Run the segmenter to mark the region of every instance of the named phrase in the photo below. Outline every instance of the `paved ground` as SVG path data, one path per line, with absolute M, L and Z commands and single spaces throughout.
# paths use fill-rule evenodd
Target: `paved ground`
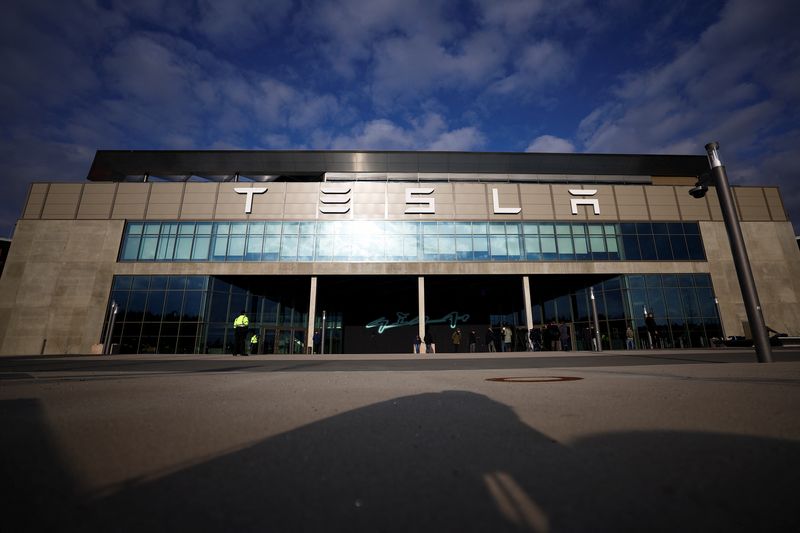
M 776 350 L 774 365 L 756 365 L 749 349 L 688 352 L 609 352 L 602 354 L 500 354 L 416 356 L 234 357 L 223 356 L 0 358 L 0 477 L 5 488 L 3 522 L 23 524 L 13 530 L 168 531 L 296 531 L 300 530 L 351 531 L 800 531 L 800 352 Z

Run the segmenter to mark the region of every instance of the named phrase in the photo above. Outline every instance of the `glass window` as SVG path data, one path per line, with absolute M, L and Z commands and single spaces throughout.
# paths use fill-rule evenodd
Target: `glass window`
M 180 318 L 184 293 L 185 291 L 173 290 L 171 291 L 167 291 L 164 303 L 163 320 L 168 321 L 178 321 Z
M 314 235 L 316 228 L 316 222 L 300 222 L 300 235 Z
M 540 251 L 539 240 L 537 236 L 533 236 L 529 237 L 526 236 L 524 240 L 526 255 L 528 259 L 540 259 Z
M 314 248 L 315 240 L 313 236 L 301 236 L 299 240 L 298 247 L 298 260 L 305 261 L 312 261 L 314 257 Z
M 505 235 L 505 224 L 501 222 L 494 222 L 489 224 L 489 233 L 493 235 Z
M 438 250 L 438 241 L 437 237 L 429 235 L 425 235 L 423 239 L 423 253 L 426 258 L 437 258 Z
M 187 285 L 187 289 L 206 289 L 207 285 L 208 278 L 204 276 L 187 276 L 186 279 Z
M 474 259 L 479 260 L 485 260 L 489 258 L 488 243 L 488 238 L 484 236 L 473 236 L 473 243 Z
M 210 235 L 212 232 L 212 228 L 213 226 L 211 222 L 207 222 L 205 223 L 197 223 L 195 233 L 198 235 Z
M 137 290 L 143 290 L 148 288 L 150 283 L 150 276 L 134 276 L 132 285 L 132 289 Z
M 331 235 L 322 235 L 317 237 L 316 246 L 316 260 L 331 260 L 333 256 L 334 242 L 334 237 Z
M 456 240 L 456 251 L 458 259 L 467 260 L 472 259 L 472 237 L 458 237 Z
M 421 224 L 422 226 L 422 235 L 436 235 L 437 231 L 436 222 L 425 222 Z
M 538 235 L 539 233 L 539 229 L 538 224 L 527 223 L 523 223 L 523 230 L 526 235 Z
M 214 237 L 213 249 L 213 253 L 212 258 L 216 261 L 224 261 L 226 257 L 227 253 L 228 237 L 223 235 L 218 235 Z
M 579 259 L 585 259 L 589 252 L 588 247 L 588 242 L 586 236 L 581 235 L 577 235 L 573 237 L 573 241 L 575 249 L 576 254 Z
M 128 234 L 131 235 L 141 235 L 143 231 L 143 224 L 141 223 L 130 223 L 128 226 Z
M 705 255 L 703 246 L 700 235 L 686 235 L 687 252 L 690 259 L 697 260 L 705 260 Z
M 224 235 L 228 235 L 230 232 L 230 223 L 216 222 L 213 226 L 215 234 Z
M 543 259 L 548 260 L 556 259 L 557 257 L 556 241 L 555 237 L 542 234 L 540 238 L 540 242 L 542 257 Z
M 455 233 L 455 227 L 454 223 L 450 222 L 440 222 L 438 225 L 438 233 L 441 235 L 451 235 Z
M 506 241 L 506 237 L 499 235 L 492 235 L 490 238 L 490 248 L 492 257 L 497 258 L 503 257 L 507 257 L 508 253 Z
M 439 252 L 441 260 L 450 260 L 455 259 L 456 255 L 455 242 L 455 238 L 448 236 L 440 236 L 439 239 Z
M 698 235 L 700 234 L 699 225 L 696 223 L 683 223 L 683 230 L 685 234 L 690 235 Z
M 456 222 L 455 225 L 456 234 L 461 235 L 472 235 L 472 230 L 470 222 Z
M 676 235 L 670 235 L 670 242 L 673 254 L 675 260 L 686 260 L 690 259 L 689 253 L 684 236 L 681 234 Z
M 283 260 L 295 260 L 297 257 L 298 242 L 298 237 L 289 235 L 284 235 L 281 244 L 280 258 Z
M 568 224 L 556 224 L 556 234 L 559 235 L 569 235 L 572 233 L 571 230 L 571 226 Z
M 164 305 L 165 295 L 165 291 L 151 291 L 149 294 L 145 310 L 144 320 L 149 321 L 160 321 L 162 318 L 162 310 Z
M 210 237 L 206 236 L 197 236 L 195 239 L 193 248 L 192 253 L 192 260 L 207 260 L 209 255 L 210 243 Z
M 287 235 L 292 236 L 298 235 L 299 231 L 299 222 L 283 222 L 283 235 Z
M 590 240 L 590 245 L 592 253 L 602 252 L 606 252 L 606 246 L 605 239 L 600 236 L 591 236 L 589 240 Z
M 665 234 L 654 234 L 657 258 L 660 260 L 666 260 L 668 261 L 673 259 L 669 236 Z
M 151 276 L 150 279 L 150 287 L 149 285 L 150 290 L 155 290 L 166 289 L 168 281 L 168 276 Z
M 415 235 L 411 235 L 403 237 L 403 248 L 405 257 L 411 259 L 416 259 L 418 256 L 418 237 Z
M 159 235 L 160 231 L 161 224 L 157 222 L 151 222 L 149 223 L 145 223 L 144 228 L 144 235 Z
M 177 244 L 174 256 L 176 260 L 189 260 L 191 257 L 191 253 L 193 241 L 193 237 L 179 237 L 177 240 Z
M 263 245 L 263 236 L 260 234 L 256 234 L 248 236 L 246 249 L 245 256 L 245 260 L 250 261 L 257 261 L 261 259 L 261 252 Z M 262 227 L 263 230 L 263 224 Z
M 654 238 L 650 235 L 645 235 L 639 234 L 638 238 L 639 246 L 641 253 L 641 260 L 656 260 L 658 257 L 656 251 Z
M 472 229 L 473 235 L 486 235 L 488 232 L 488 227 L 487 223 L 477 222 L 472 222 Z
M 516 236 L 508 235 L 506 239 L 508 254 L 509 259 L 519 259 L 521 255 L 520 237 Z
M 265 222 L 265 233 L 272 235 L 279 235 L 281 232 L 282 226 L 281 222 Z
M 156 253 L 158 238 L 156 237 L 144 237 L 143 240 L 139 257 L 140 260 L 154 260 Z
M 179 232 L 178 230 L 179 235 L 190 235 L 194 234 L 195 224 L 183 222 L 179 224 Z
M 132 237 L 128 236 L 123 247 L 122 259 L 128 261 L 134 261 L 138 259 L 140 243 L 141 243 L 141 237 Z
M 549 223 L 542 223 L 544 224 L 539 224 L 539 233 L 542 235 L 554 235 L 555 231 L 554 229 L 554 225 Z
M 115 276 L 113 283 L 113 290 L 126 290 L 130 289 L 132 280 L 132 276 Z
M 388 234 L 385 244 L 386 246 L 386 256 L 387 260 L 399 260 L 403 259 L 404 255 L 403 251 L 404 237 L 395 233 Z
M 162 237 L 159 241 L 158 250 L 156 256 L 156 260 L 162 261 L 167 260 L 172 260 L 174 255 L 175 237 Z
M 264 222 L 249 222 L 248 227 L 248 234 L 253 235 L 260 235 L 264 233 Z
M 558 237 L 557 242 L 559 257 L 563 259 L 571 257 L 574 253 L 573 241 L 571 237 L 567 236 L 568 237 Z

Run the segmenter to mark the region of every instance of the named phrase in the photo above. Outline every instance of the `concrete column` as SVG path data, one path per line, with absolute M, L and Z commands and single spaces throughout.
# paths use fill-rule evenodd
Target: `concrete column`
M 424 277 L 419 275 L 418 280 L 418 330 L 420 338 L 423 340 L 420 347 L 420 353 L 426 353 L 426 349 L 424 341 L 425 333 L 425 292 Z
M 313 350 L 313 339 L 315 320 L 316 301 L 317 289 L 317 277 L 312 275 L 310 285 L 310 300 L 308 316 L 307 339 L 306 343 L 307 353 L 311 353 Z
M 525 308 L 526 318 L 526 322 L 527 328 L 529 332 L 533 329 L 533 320 L 531 298 L 530 291 L 530 287 L 529 276 L 523 276 L 522 280 L 523 282 L 523 293 Z

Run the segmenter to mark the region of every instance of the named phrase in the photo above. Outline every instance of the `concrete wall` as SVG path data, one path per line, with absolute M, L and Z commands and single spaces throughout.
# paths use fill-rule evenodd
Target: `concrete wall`
M 99 340 L 117 255 L 124 225 L 123 221 L 56 220 L 18 221 L 8 260 L 0 282 L 0 355 L 39 354 L 46 338 L 45 354 L 87 353 L 92 345 Z
M 794 241 L 794 235 L 791 223 L 759 222 L 741 222 L 742 229 L 766 324 L 774 330 L 800 336 L 800 253 Z M 715 291 L 720 303 L 720 311 L 724 329 L 726 335 L 745 335 L 743 324 L 747 319 L 724 223 L 720 222 L 701 222 L 700 226 L 708 260 L 708 265 Z
M 33 184 L 23 214 L 23 220 L 85 219 L 216 220 L 318 220 L 558 220 L 633 221 L 652 220 L 721 221 L 722 217 L 714 189 L 703 199 L 690 198 L 688 185 L 617 185 L 502 183 L 383 182 L 227 183 L 125 183 Z M 787 221 L 778 188 L 736 187 L 734 193 L 741 221 Z M 406 214 L 405 190 L 412 187 L 431 187 L 436 190 L 427 197 L 435 200 L 435 214 Z M 323 187 L 349 188 L 349 211 L 344 214 L 325 214 L 320 212 Z M 593 189 L 598 191 L 591 198 L 599 201 L 600 213 L 595 215 L 589 206 L 579 206 L 577 215 L 571 212 L 569 189 Z M 234 188 L 266 187 L 268 192 L 253 196 L 252 213 L 245 214 L 246 195 L 234 193 Z M 492 189 L 497 189 L 500 207 L 521 207 L 520 214 L 494 214 Z

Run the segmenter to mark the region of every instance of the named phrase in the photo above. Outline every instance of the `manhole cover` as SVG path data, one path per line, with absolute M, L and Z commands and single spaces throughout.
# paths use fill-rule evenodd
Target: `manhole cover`
M 555 376 L 538 376 L 534 377 L 504 377 L 488 378 L 487 381 L 511 383 L 536 383 L 553 382 L 572 381 L 581 380 L 584 378 L 577 377 Z

